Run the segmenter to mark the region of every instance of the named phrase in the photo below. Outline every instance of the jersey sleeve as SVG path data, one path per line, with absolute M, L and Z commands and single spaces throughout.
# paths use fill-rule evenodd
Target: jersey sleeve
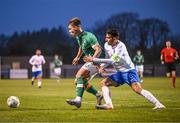
M 90 39 L 89 37 L 89 42 L 92 48 L 93 48 L 98 44 L 99 44 L 97 39 L 94 34 L 91 34 Z
M 106 43 L 104 46 L 104 50 L 105 58 L 108 58 L 109 57 L 108 52 L 106 49 Z
M 32 56 L 29 61 L 30 64 L 33 65 L 34 65 L 33 60 L 34 62 L 33 58 L 34 60 L 34 56 Z
M 81 46 L 80 41 L 78 37 L 76 37 L 77 42 L 79 47 L 81 48 Z
M 174 48 L 173 50 L 176 55 L 177 51 L 176 48 L 175 50 Z
M 46 62 L 44 58 L 44 56 L 42 56 L 42 63 L 45 64 Z

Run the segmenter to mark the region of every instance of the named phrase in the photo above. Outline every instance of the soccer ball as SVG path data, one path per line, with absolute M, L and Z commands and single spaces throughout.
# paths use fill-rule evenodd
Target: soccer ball
M 18 97 L 14 96 L 10 96 L 7 100 L 7 105 L 11 108 L 18 108 L 20 104 L 20 101 Z

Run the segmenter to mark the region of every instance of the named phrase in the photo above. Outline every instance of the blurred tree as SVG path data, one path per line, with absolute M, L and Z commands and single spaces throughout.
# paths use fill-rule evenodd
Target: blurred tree
M 94 28 L 93 31 L 97 36 L 99 39 L 104 40 L 106 30 L 108 29 L 106 28 L 117 28 L 119 30 L 120 34 L 120 40 L 125 41 L 124 43 L 128 45 L 126 46 L 133 48 L 138 44 L 137 41 L 139 40 L 138 33 L 138 19 L 139 15 L 135 13 L 127 13 L 129 12 L 125 13 L 116 14 L 112 16 L 103 23 L 100 23 L 96 24 L 96 27 L 98 28 Z
M 169 25 L 165 22 L 161 20 L 155 18 L 145 19 L 143 20 L 139 19 L 139 15 L 135 13 L 129 13 L 125 12 L 127 13 L 123 13 L 117 14 L 112 16 L 103 23 L 98 23 L 96 24 L 96 28 L 93 28 L 93 32 L 96 34 L 99 39 L 103 40 L 105 35 L 105 32 L 109 27 L 118 29 L 120 33 L 120 40 L 124 42 L 126 45 L 131 56 L 135 54 L 136 49 L 140 49 L 148 55 L 144 57 L 146 58 L 147 56 L 147 62 L 151 61 L 153 60 L 156 64 L 159 59 L 159 55 L 157 55 L 157 52 L 160 52 L 160 47 L 163 43 L 166 38 L 168 37 L 170 32 Z
M 0 46 L 1 48 L 6 47 L 8 40 L 9 40 L 9 36 L 3 35 L 5 34 L 0 34 Z
M 154 46 L 161 45 L 162 45 L 162 43 L 169 35 L 170 30 L 169 25 L 165 22 L 161 20 L 155 18 L 151 18 L 149 19 L 141 20 L 139 25 L 140 29 L 139 32 L 140 30 L 140 38 L 141 36 L 140 44 L 147 48 L 150 48 Z
M 5 55 L 6 55 L 6 46 L 9 39 L 9 36 L 7 36 L 3 34 L 1 34 L 0 37 L 0 56 Z
M 73 49 L 71 43 L 67 40 L 69 40 L 69 38 L 67 34 L 62 27 L 58 27 L 60 28 L 52 28 L 50 31 L 46 28 L 44 28 L 39 31 L 29 32 L 30 31 L 20 33 L 20 34 L 16 32 L 12 35 L 7 44 L 8 55 L 19 56 L 28 56 L 34 54 L 35 49 L 39 48 L 41 49 L 43 54 L 46 55 L 51 56 L 55 54 L 55 53 L 60 54 L 63 58 L 64 62 L 69 63 L 70 63 L 72 58 L 73 58 L 72 53 L 73 53 Z

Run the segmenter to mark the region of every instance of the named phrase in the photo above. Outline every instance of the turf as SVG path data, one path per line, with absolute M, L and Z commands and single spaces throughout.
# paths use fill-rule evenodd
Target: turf
M 82 108 L 78 109 L 65 103 L 66 98 L 75 98 L 75 88 L 73 83 L 73 79 L 63 79 L 58 83 L 52 79 L 43 79 L 43 86 L 41 89 L 37 88 L 37 83 L 33 86 L 30 85 L 30 80 L 0 80 L 0 122 L 149 122 L 147 121 L 156 122 L 180 122 L 180 78 L 177 79 L 177 86 L 174 90 L 171 86 L 168 78 L 144 78 L 143 87 L 153 93 L 167 108 L 162 110 L 152 111 L 153 105 L 147 101 L 142 97 L 134 93 L 131 88 L 126 85 L 121 86 L 116 88 L 112 87 L 111 92 L 114 105 L 114 109 L 109 111 L 101 110 L 96 110 L 95 107 L 96 100 L 94 96 L 91 95 L 86 92 L 84 94 L 83 103 Z M 19 108 L 9 108 L 6 103 L 7 98 L 12 95 L 19 96 L 21 103 Z M 102 79 L 95 79 L 91 82 L 100 90 L 99 84 Z

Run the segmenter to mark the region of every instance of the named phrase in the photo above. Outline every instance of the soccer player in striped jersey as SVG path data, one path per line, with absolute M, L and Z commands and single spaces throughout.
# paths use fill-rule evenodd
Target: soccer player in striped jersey
M 166 41 L 166 47 L 162 49 L 161 54 L 161 58 L 160 56 L 161 62 L 161 64 L 165 64 L 167 73 L 166 72 L 167 77 L 170 77 L 168 78 L 172 77 L 172 84 L 175 89 L 176 79 L 176 65 L 175 61 L 179 58 L 178 51 L 177 53 L 176 49 L 172 48 L 171 45 L 171 41 L 167 40 L 169 41 Z
M 45 60 L 43 55 L 41 55 L 41 50 L 40 49 L 36 49 L 36 54 L 31 57 L 29 61 L 29 62 L 32 66 L 32 80 L 31 84 L 34 85 L 34 80 L 37 79 L 38 81 L 38 87 L 41 88 L 42 86 L 42 73 L 43 75 L 42 69 L 42 65 L 45 64 Z
M 126 83 L 127 84 L 131 87 L 133 91 L 142 96 L 150 102 L 154 104 L 156 106 L 152 109 L 158 109 L 165 108 L 165 106 L 158 101 L 150 92 L 142 88 L 140 82 L 139 83 L 140 80 L 136 70 L 135 69 L 134 65 L 130 58 L 125 45 L 124 44 L 124 43 L 119 40 L 118 41 L 119 35 L 119 34 L 117 30 L 115 29 L 109 29 L 106 33 L 106 42 L 104 46 L 106 57 L 105 59 L 95 58 L 94 58 L 90 56 L 85 56 L 84 59 L 85 62 L 104 63 L 105 64 L 101 65 L 101 69 L 102 69 L 108 64 L 112 64 L 116 70 L 117 72 L 106 78 L 101 81 L 101 86 L 103 94 L 104 99 L 106 103 L 105 105 L 96 105 L 96 108 L 99 109 L 104 109 L 108 110 L 109 109 L 113 109 L 113 107 L 112 100 L 111 100 L 109 87 L 112 86 L 113 86 L 117 87 Z
M 91 56 L 94 58 L 99 57 L 101 53 L 101 48 L 94 34 L 91 33 L 83 30 L 81 27 L 81 20 L 78 18 L 74 18 L 70 20 L 68 26 L 69 32 L 72 37 L 75 37 L 78 43 L 79 47 L 78 52 L 75 58 L 73 59 L 72 64 L 73 65 L 77 65 L 80 58 L 83 54 L 86 56 Z M 78 108 L 82 107 L 81 106 L 81 105 L 83 94 L 85 90 L 90 93 L 97 97 L 97 103 L 100 104 L 99 101 L 102 97 L 102 93 L 101 95 L 97 90 L 90 82 L 90 81 L 98 72 L 98 66 L 94 64 L 91 62 L 87 62 L 79 69 L 76 75 L 75 84 L 76 82 L 76 98 L 74 99 L 67 99 L 66 101 L 68 104 L 76 106 Z

